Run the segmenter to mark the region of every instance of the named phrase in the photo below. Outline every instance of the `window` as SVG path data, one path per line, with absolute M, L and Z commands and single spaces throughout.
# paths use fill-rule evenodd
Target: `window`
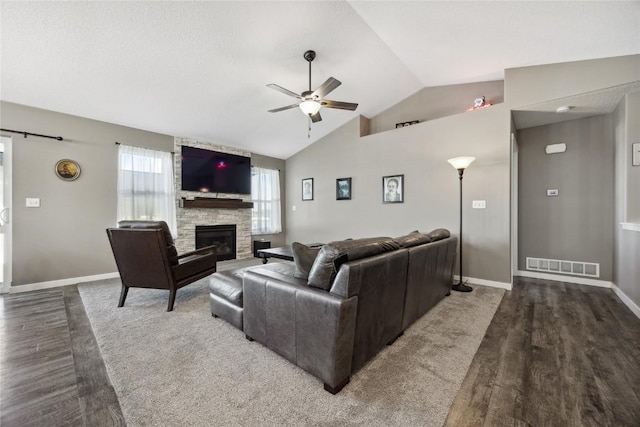
M 282 232 L 281 219 L 281 209 L 280 192 L 279 171 L 256 167 L 252 167 L 252 201 L 254 205 L 252 212 L 252 234 L 273 234 Z
M 177 235 L 173 165 L 173 161 L 171 153 L 124 145 L 120 144 L 119 149 L 117 196 L 117 220 L 164 220 L 169 226 L 173 235 Z

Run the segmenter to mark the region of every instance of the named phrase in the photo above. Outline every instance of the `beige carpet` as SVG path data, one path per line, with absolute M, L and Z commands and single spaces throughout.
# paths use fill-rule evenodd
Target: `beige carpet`
M 257 343 L 247 341 L 243 333 L 220 319 L 212 318 L 209 309 L 206 279 L 178 291 L 174 311 L 166 313 L 167 291 L 131 289 L 125 307 L 117 308 L 120 286 L 118 279 L 79 285 L 79 289 L 128 426 L 263 426 L 280 425 L 303 426 L 359 425 L 378 426 L 441 426 L 504 292 L 499 289 L 477 286 L 472 293 L 453 293 L 412 326 L 391 346 L 386 348 L 352 378 L 350 383 L 336 396 L 326 392 L 319 380 Z M 232 268 L 247 262 L 219 262 L 219 269 Z

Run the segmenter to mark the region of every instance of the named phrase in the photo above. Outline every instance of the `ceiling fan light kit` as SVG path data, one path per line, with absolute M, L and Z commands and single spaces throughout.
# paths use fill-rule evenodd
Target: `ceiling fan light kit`
M 316 114 L 320 110 L 321 106 L 317 101 L 313 100 L 305 100 L 300 103 L 299 106 L 303 113 L 310 116 Z
M 299 107 L 304 114 L 308 116 L 313 124 L 322 120 L 320 113 L 322 107 L 354 111 L 358 105 L 357 103 L 351 103 L 324 99 L 322 98 L 341 85 L 341 82 L 332 77 L 328 78 L 323 84 L 314 91 L 311 90 L 311 62 L 316 58 L 316 53 L 312 50 L 307 50 L 303 56 L 309 63 L 309 90 L 303 92 L 299 95 L 276 84 L 269 84 L 266 86 L 299 100 L 298 103 L 287 106 L 274 109 L 267 111 L 273 113 Z

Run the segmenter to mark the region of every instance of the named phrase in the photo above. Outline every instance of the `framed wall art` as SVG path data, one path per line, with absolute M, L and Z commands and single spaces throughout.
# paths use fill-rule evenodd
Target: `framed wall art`
M 351 184 L 351 177 L 347 178 L 340 178 L 336 180 L 336 200 L 351 200 L 351 195 L 352 191 Z
M 68 159 L 62 159 L 56 163 L 55 168 L 55 172 L 58 177 L 63 180 L 67 181 L 71 181 L 75 180 L 80 176 L 81 170 L 79 164 L 75 161 Z
M 403 195 L 404 193 L 404 175 L 393 175 L 391 176 L 384 176 L 382 180 L 383 189 L 382 189 L 383 203 L 403 203 L 404 199 Z
M 307 178 L 302 180 L 302 200 L 304 201 L 308 201 L 313 200 L 314 197 L 313 178 Z

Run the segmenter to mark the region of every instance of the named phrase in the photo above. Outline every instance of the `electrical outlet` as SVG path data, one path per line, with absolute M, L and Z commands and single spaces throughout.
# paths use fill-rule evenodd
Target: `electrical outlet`
M 472 208 L 475 209 L 485 209 L 486 207 L 486 201 L 484 200 L 476 200 L 472 201 Z
M 26 207 L 32 207 L 36 208 L 40 207 L 40 199 L 38 198 L 26 198 Z
M 296 209 L 297 209 L 295 205 L 292 206 L 292 211 L 296 211 Z

